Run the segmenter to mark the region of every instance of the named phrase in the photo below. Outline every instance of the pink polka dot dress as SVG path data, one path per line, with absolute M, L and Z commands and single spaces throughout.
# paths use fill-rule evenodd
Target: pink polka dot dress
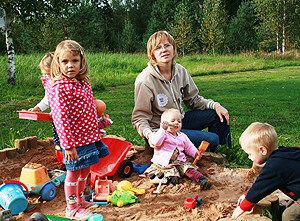
M 78 82 L 72 79 L 64 78 L 55 82 L 52 86 L 48 76 L 46 76 L 41 78 L 50 102 L 53 121 L 60 139 L 61 147 L 66 150 L 74 147 L 78 147 L 90 144 L 100 140 L 100 135 L 99 130 L 97 127 L 97 115 L 96 108 L 90 84 L 84 80 Z

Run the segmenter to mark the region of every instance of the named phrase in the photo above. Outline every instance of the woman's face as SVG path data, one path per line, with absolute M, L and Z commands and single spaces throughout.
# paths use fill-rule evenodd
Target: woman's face
M 174 48 L 172 44 L 168 42 L 168 40 L 167 39 L 163 39 L 160 43 L 161 44 L 158 44 L 154 50 L 154 54 L 153 54 L 158 65 L 158 66 L 168 64 L 172 64 L 172 60 L 174 56 Z

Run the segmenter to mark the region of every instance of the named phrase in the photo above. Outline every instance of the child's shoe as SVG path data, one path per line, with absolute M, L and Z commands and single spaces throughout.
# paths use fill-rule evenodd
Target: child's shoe
M 166 184 L 168 181 L 168 180 L 165 176 L 164 178 L 164 173 L 160 172 L 156 175 L 153 173 L 151 173 L 147 176 L 150 178 L 150 182 L 154 184 L 159 184 L 161 182 L 162 184 Z
M 168 180 L 174 185 L 180 184 L 179 183 L 179 178 L 176 176 L 172 176 L 168 177 Z
M 79 207 L 83 209 L 96 208 L 98 207 L 98 204 L 91 202 L 89 202 L 84 200 L 79 203 Z
M 151 173 L 147 176 L 152 180 L 157 176 L 153 173 Z
M 206 177 L 202 176 L 203 177 L 200 177 L 198 182 L 196 183 L 200 184 L 201 190 L 205 190 L 210 189 L 210 188 L 212 184 Z
M 78 206 L 77 208 L 76 206 L 76 208 L 72 210 L 68 210 L 68 208 L 66 208 L 66 216 L 65 214 L 66 218 L 67 218 L 75 220 L 88 220 L 88 217 L 94 214 L 90 212 L 83 209 Z

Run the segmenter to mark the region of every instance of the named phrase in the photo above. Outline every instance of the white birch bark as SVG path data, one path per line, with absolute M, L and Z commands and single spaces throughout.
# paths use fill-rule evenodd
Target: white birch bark
M 285 0 L 283 0 L 283 20 L 282 35 L 282 54 L 285 54 L 285 31 L 286 15 L 286 4 Z
M 6 36 L 6 43 L 8 58 L 8 83 L 14 85 L 16 84 L 16 71 L 15 73 L 16 67 L 16 61 L 14 47 L 13 41 L 12 34 L 11 20 L 9 16 L 5 12 L 6 30 L 5 34 Z
M 277 26 L 276 39 L 276 49 L 278 55 L 279 53 L 279 34 L 278 29 L 279 29 Z

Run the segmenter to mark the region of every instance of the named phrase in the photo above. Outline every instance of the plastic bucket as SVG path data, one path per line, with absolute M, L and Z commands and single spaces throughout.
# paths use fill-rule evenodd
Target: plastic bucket
M 28 201 L 24 194 L 23 190 L 23 186 L 25 188 L 27 192 L 27 197 L 28 195 L 28 190 L 26 186 L 22 183 L 18 181 L 14 181 L 10 180 L 11 181 L 4 181 L 4 182 L 0 187 L 0 204 L 5 210 L 10 209 L 11 209 L 13 215 L 17 215 L 21 212 L 25 211 L 28 205 Z

